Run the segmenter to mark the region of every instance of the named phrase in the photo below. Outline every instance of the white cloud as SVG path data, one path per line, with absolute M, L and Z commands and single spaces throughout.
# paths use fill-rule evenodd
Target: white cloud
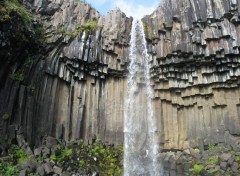
M 141 18 L 145 15 L 151 14 L 156 8 L 158 4 L 159 1 L 155 0 L 155 1 L 151 3 L 152 5 L 147 7 L 139 4 L 135 4 L 133 0 L 116 0 L 113 2 L 114 6 L 118 7 L 128 16 L 132 16 L 132 17 L 140 19 Z

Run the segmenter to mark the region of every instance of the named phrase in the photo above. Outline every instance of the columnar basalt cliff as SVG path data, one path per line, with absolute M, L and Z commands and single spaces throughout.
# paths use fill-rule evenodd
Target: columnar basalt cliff
M 12 79 L 6 74 L 7 79 L 0 91 L 1 99 L 0 113 L 1 115 L 1 129 L 4 130 L 3 137 L 8 138 L 5 135 L 7 131 L 14 131 L 13 126 L 18 125 L 23 126 L 24 134 L 28 141 L 34 144 L 38 144 L 42 136 L 51 135 L 70 141 L 78 138 L 82 138 L 87 142 L 94 138 L 98 135 L 103 141 L 111 143 L 123 143 L 123 110 L 126 84 L 124 78 L 127 70 L 129 38 L 131 28 L 132 18 L 129 18 L 118 9 L 110 11 L 106 16 L 102 16 L 88 4 L 74 0 L 66 1 L 52 1 L 37 0 L 26 2 L 25 5 L 34 12 L 33 20 L 41 22 L 45 31 L 45 52 L 38 58 L 33 59 L 36 63 L 34 67 L 31 65 L 28 72 L 24 73 L 25 79 Z M 12 69 L 15 75 L 19 75 L 12 64 Z
M 240 57 L 239 53 L 240 41 L 240 27 L 239 22 L 240 1 L 232 0 L 217 0 L 213 1 L 209 0 L 170 0 L 162 3 L 151 15 L 144 18 L 145 30 L 147 34 L 149 51 L 152 56 L 152 76 L 153 80 L 152 84 L 155 92 L 155 113 L 158 119 L 162 133 L 161 140 L 164 148 L 170 149 L 175 148 L 179 149 L 189 147 L 200 146 L 216 143 L 227 143 L 235 147 L 239 144 L 240 128 L 240 108 L 239 104 L 240 90 L 239 85 L 240 77 Z
M 40 95 L 38 98 L 38 108 L 36 121 L 38 126 L 40 127 L 36 133 L 38 135 L 43 135 L 47 132 L 58 137 L 62 137 L 67 140 L 72 140 L 78 138 L 82 138 L 87 141 L 99 135 L 105 142 L 114 143 L 120 143 L 123 141 L 122 128 L 123 104 L 125 84 L 123 77 L 126 70 L 126 63 L 128 59 L 128 48 L 130 28 L 132 20 L 128 18 L 118 9 L 109 12 L 106 17 L 101 16 L 87 4 L 81 3 L 74 1 L 63 1 L 59 4 L 60 8 L 48 19 L 44 20 L 45 27 L 49 30 L 48 43 L 52 43 L 53 47 L 46 58 L 46 74 L 40 88 Z M 35 0 L 34 4 L 39 4 L 39 2 Z M 51 6 L 56 7 L 56 3 Z M 46 6 L 50 8 L 51 4 Z M 36 8 L 41 10 L 41 7 Z
M 99 135 L 104 142 L 123 143 L 123 116 L 124 100 L 126 96 L 126 77 L 128 73 L 130 32 L 133 18 L 129 18 L 118 9 L 110 11 L 106 16 L 102 16 L 88 4 L 74 0 L 65 1 L 61 0 L 25 0 L 24 4 L 33 14 L 32 20 L 33 25 L 42 24 L 44 42 L 39 47 L 37 42 L 30 42 L 31 46 L 26 47 L 26 43 L 18 44 L 16 36 L 8 34 L 8 23 L 4 22 L 4 27 L 0 26 L 0 44 L 1 48 L 0 56 L 5 59 L 0 61 L 0 136 L 5 139 L 16 134 L 16 125 L 30 143 L 38 145 L 41 137 L 46 135 L 50 135 L 70 141 L 81 137 L 87 142 Z M 153 13 L 143 19 L 152 66 L 151 70 L 152 84 L 155 95 L 154 99 L 155 115 L 158 120 L 158 126 L 161 131 L 161 146 L 166 149 L 178 149 L 224 142 L 236 147 L 239 142 L 240 130 L 240 104 L 239 99 L 240 95 L 239 82 L 240 69 L 239 64 L 240 30 L 239 21 L 240 1 L 234 0 L 165 0 Z M 22 38 L 33 36 L 25 34 Z

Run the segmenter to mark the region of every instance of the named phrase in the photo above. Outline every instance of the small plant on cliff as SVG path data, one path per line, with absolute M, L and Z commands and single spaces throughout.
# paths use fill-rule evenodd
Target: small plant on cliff
M 53 153 L 50 157 L 52 159 L 56 161 L 60 161 L 64 159 L 66 157 L 70 156 L 73 152 L 71 148 L 63 148 L 59 146 L 59 148 L 61 151 L 62 152 L 58 155 L 54 155 Z
M 214 144 L 209 144 L 208 146 L 208 150 L 213 150 L 214 149 L 216 145 Z
M 11 148 L 11 149 L 13 153 L 14 158 L 15 158 L 18 164 L 20 164 L 27 160 L 28 160 L 28 158 L 26 154 L 23 149 L 22 149 L 16 145 L 12 145 Z
M 93 29 L 97 27 L 97 22 L 94 18 L 93 20 L 89 20 L 84 24 L 83 24 L 81 28 L 85 30 L 89 30 L 88 31 Z
M 194 174 L 198 174 L 199 173 L 204 169 L 204 165 L 202 164 L 195 164 L 191 170 L 190 168 L 190 172 Z
M 217 164 L 218 162 L 218 156 L 213 156 L 209 157 L 208 161 L 205 163 L 208 165 Z
M 84 24 L 79 27 L 78 27 L 73 31 L 65 31 L 64 26 L 61 26 L 57 28 L 56 33 L 60 33 L 64 35 L 65 36 L 70 36 L 71 38 L 75 38 L 80 32 L 85 31 L 88 33 L 90 33 L 95 29 L 100 26 L 97 25 L 97 22 L 95 18 L 92 19 L 90 19 Z
M 4 120 L 8 120 L 9 119 L 9 115 L 6 111 L 4 114 L 3 112 L 2 119 Z
M 14 81 L 23 81 L 24 80 L 24 76 L 23 73 L 14 73 L 10 75 L 10 79 Z
M 11 80 L 18 81 L 23 81 L 24 79 L 24 75 L 27 70 L 33 62 L 34 61 L 30 58 L 27 58 L 24 63 L 21 69 L 16 72 L 11 74 L 10 77 Z

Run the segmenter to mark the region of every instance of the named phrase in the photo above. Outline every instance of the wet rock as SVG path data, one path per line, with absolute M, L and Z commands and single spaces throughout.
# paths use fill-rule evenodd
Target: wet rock
M 202 169 L 200 173 L 201 175 L 202 176 L 208 176 L 210 174 L 204 169 L 203 170 Z
M 30 147 L 28 146 L 22 146 L 22 148 L 27 156 L 32 156 L 33 154 L 33 153 Z
M 49 162 L 52 167 L 56 164 L 54 160 L 53 162 L 52 158 Z
M 221 162 L 220 165 L 221 169 L 226 170 L 227 168 L 227 163 L 225 162 Z
M 225 153 L 220 156 L 221 161 L 228 161 L 231 157 L 232 155 L 229 153 Z
M 50 136 L 47 136 L 45 140 L 46 145 L 48 148 L 52 148 L 54 146 L 58 144 L 58 143 L 57 139 Z
M 178 164 L 177 167 L 177 173 L 179 174 L 183 174 L 184 173 L 184 169 L 182 164 Z
M 169 159 L 170 165 L 170 169 L 172 170 L 176 170 L 176 165 L 177 167 L 176 162 L 175 160 L 172 156 L 170 160 Z
M 176 171 L 170 171 L 170 176 L 177 176 L 177 175 Z
M 236 162 L 233 163 L 231 168 L 233 172 L 238 173 L 239 173 L 239 164 Z
M 61 150 L 56 146 L 55 146 L 51 148 L 51 154 L 55 154 L 56 156 L 61 154 Z
M 24 146 L 26 143 L 26 142 L 23 135 L 17 135 L 17 140 L 19 148 L 20 147 Z
M 65 171 L 61 174 L 64 175 L 68 176 L 71 175 L 70 172 Z
M 62 169 L 56 166 L 54 166 L 53 169 L 53 171 L 57 174 L 61 175 L 62 173 Z
M 53 174 L 54 172 L 52 167 L 49 163 L 45 163 L 44 165 L 43 163 L 44 170 L 46 174 Z
M 42 150 L 43 154 L 51 155 L 49 154 L 51 153 L 49 148 L 45 147 L 44 146 Z
M 185 162 L 184 164 L 183 162 L 184 172 L 188 172 L 192 164 L 193 163 L 187 162 Z
M 35 159 L 31 159 L 26 161 L 25 162 L 26 167 L 27 166 L 29 171 L 32 172 L 33 172 L 37 169 L 38 165 L 37 161 Z
M 41 156 L 42 152 L 42 148 L 37 148 L 35 149 L 34 150 L 34 155 L 37 156 Z
M 229 158 L 227 163 L 229 164 L 227 165 L 232 165 L 234 161 L 234 158 L 230 157 L 232 158 Z
M 166 155 L 163 161 L 163 167 L 167 170 L 169 170 L 169 161 L 171 157 L 172 156 Z
M 19 176 L 27 176 L 27 174 L 26 170 L 21 170 L 19 174 Z
M 191 154 L 190 149 L 186 149 L 185 151 L 184 149 L 184 153 L 190 155 Z
M 39 166 L 37 169 L 37 173 L 41 176 L 44 176 L 45 174 L 45 170 L 43 166 Z

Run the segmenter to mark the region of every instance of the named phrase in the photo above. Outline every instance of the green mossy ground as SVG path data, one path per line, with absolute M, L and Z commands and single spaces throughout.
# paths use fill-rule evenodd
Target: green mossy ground
M 213 176 L 219 176 L 223 175 L 230 176 L 240 176 L 240 152 L 235 151 L 229 146 L 221 144 L 217 145 L 213 144 L 209 144 L 211 145 L 208 145 L 208 149 L 199 153 L 197 152 L 195 156 L 196 157 L 192 156 L 191 155 L 190 160 L 192 164 L 190 169 L 189 170 L 189 176 L 200 176 L 204 175 Z M 223 156 L 222 158 L 223 154 L 226 154 L 230 157 L 226 160 L 224 160 Z M 226 167 L 223 167 L 224 163 L 226 163 Z M 238 168 L 233 166 L 238 164 Z
M 123 164 L 123 150 L 122 146 L 107 145 L 103 144 L 100 140 L 98 140 L 91 144 L 86 145 L 81 140 L 74 143 L 66 145 L 62 145 L 60 143 L 52 148 L 55 148 L 54 153 L 49 154 L 44 152 L 39 156 L 33 156 L 28 157 L 24 151 L 16 145 L 11 144 L 8 151 L 8 155 L 0 158 L 0 175 L 8 176 L 17 175 L 20 173 L 19 166 L 23 164 L 29 160 L 36 160 L 39 166 L 45 163 L 45 161 L 49 159 L 53 161 L 59 167 L 63 169 L 63 172 L 68 171 L 71 167 L 70 171 L 78 173 L 79 169 L 84 174 L 88 175 L 92 175 L 94 173 L 105 176 L 116 176 L 122 174 Z M 37 170 L 33 171 L 27 171 L 28 174 L 33 175 L 37 175 Z

